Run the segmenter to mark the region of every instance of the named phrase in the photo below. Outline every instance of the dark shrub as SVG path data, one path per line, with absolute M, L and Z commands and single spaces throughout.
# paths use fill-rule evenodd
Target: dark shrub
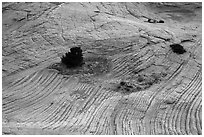
M 158 23 L 164 23 L 164 21 L 163 20 L 159 20 Z
M 156 20 L 152 19 L 148 19 L 148 22 L 151 23 L 156 23 Z
M 71 52 L 66 53 L 63 57 L 62 55 L 61 62 L 69 68 L 73 68 L 75 67 L 82 66 L 83 62 L 83 58 L 82 51 L 80 47 L 74 47 L 70 49 Z
M 171 48 L 174 53 L 181 54 L 185 53 L 187 51 L 183 48 L 184 47 L 179 44 L 173 44 L 169 46 L 171 47 Z

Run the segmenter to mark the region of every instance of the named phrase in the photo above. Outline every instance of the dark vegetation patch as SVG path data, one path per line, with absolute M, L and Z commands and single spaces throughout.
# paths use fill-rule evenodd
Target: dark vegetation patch
M 164 21 L 163 20 L 159 20 L 158 23 L 164 23 Z
M 67 75 L 73 75 L 77 74 L 82 75 L 91 75 L 98 76 L 105 73 L 109 72 L 110 67 L 111 65 L 110 60 L 103 56 L 95 56 L 83 58 L 82 51 L 81 49 L 77 47 L 78 48 L 73 48 L 69 51 L 72 51 L 67 53 L 61 58 L 61 62 L 60 63 L 56 63 L 49 67 L 49 69 L 53 69 L 58 70 L 60 74 Z
M 134 85 L 129 82 L 121 81 L 118 85 L 116 89 L 116 92 L 120 92 L 124 94 L 129 94 L 135 92 L 136 92 L 136 90 L 135 85 Z
M 178 44 L 174 44 L 170 45 L 171 48 L 174 53 L 180 54 L 184 54 L 186 51 L 183 47 L 182 45 Z
M 164 21 L 162 20 L 158 20 L 160 21 L 153 19 L 148 19 L 147 22 L 152 23 L 164 23 Z
M 63 64 L 68 68 L 74 68 L 82 66 L 83 62 L 83 58 L 82 51 L 80 47 L 74 47 L 69 50 L 72 51 L 65 54 L 65 55 L 61 57 L 61 63 Z
M 157 84 L 161 81 L 162 81 L 162 79 L 168 74 L 162 73 L 153 73 L 149 75 L 145 74 L 139 74 L 136 79 L 136 81 L 126 80 L 128 81 L 121 81 L 116 87 L 115 91 L 118 92 L 122 93 L 123 94 L 129 94 L 131 93 L 140 91 L 145 90 L 151 87 L 152 85 Z
M 156 20 L 152 19 L 148 19 L 148 21 L 146 22 L 152 23 L 156 23 Z

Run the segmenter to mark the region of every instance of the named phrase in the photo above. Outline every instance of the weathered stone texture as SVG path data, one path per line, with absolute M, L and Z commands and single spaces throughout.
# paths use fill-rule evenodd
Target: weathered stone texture
M 143 134 L 183 134 L 187 135 L 192 134 L 202 134 L 202 62 L 201 15 L 202 3 L 87 3 L 52 3 L 2 3 L 2 73 L 3 89 L 2 94 L 3 134 L 103 134 L 107 135 L 112 134 L 130 135 Z M 73 46 L 79 46 L 82 48 L 85 60 L 94 63 L 90 63 L 85 67 L 76 71 L 70 71 L 66 74 L 56 69 L 56 64 L 60 62 L 60 57 Z M 177 54 L 171 49 L 170 45 L 176 43 L 182 45 L 186 52 L 182 54 Z M 164 20 L 164 23 L 148 23 L 147 19 Z

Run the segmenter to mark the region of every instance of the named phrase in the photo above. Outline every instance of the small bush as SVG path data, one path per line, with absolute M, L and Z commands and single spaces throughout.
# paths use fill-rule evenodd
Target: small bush
M 153 19 L 148 19 L 148 22 L 151 23 L 156 23 L 157 21 Z
M 164 23 L 164 21 L 163 20 L 159 20 L 158 23 Z
M 169 46 L 171 47 L 171 48 L 174 53 L 181 54 L 185 53 L 187 51 L 183 48 L 184 47 L 179 44 L 173 44 Z
M 67 53 L 61 57 L 61 63 L 65 65 L 69 68 L 72 68 L 82 66 L 83 62 L 83 58 L 82 51 L 80 47 L 74 47 L 69 50 L 72 51 Z

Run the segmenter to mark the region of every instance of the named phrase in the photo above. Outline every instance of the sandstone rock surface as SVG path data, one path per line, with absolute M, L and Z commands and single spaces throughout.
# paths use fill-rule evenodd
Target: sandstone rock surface
M 202 135 L 202 33 L 202 3 L 94 3 L 16 3 L 12 3 L 2 3 L 2 80 L 3 84 L 2 98 L 3 134 L 66 134 L 127 135 L 153 134 L 174 135 Z M 81 46 L 87 66 L 76 70 L 69 70 L 65 73 L 59 68 L 60 57 L 66 53 L 73 46 Z M 177 54 L 171 49 L 170 44 L 181 44 L 186 52 L 182 54 Z M 165 23 L 148 23 L 147 19 L 162 20 Z

